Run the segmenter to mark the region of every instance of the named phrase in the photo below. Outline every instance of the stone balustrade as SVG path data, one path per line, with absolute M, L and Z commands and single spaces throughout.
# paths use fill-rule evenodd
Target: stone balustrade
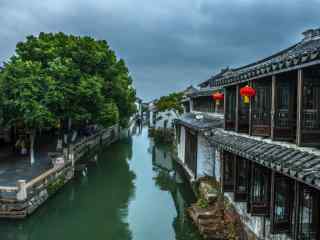
M 118 139 L 119 135 L 119 131 L 118 124 L 107 129 L 101 131 L 89 137 L 83 139 L 70 147 L 70 149 L 63 154 L 58 154 L 52 153 L 50 154 L 53 159 L 53 168 L 52 168 L 28 182 L 24 180 L 19 180 L 14 187 L 0 187 L 0 218 L 24 218 L 31 214 L 51 196 L 62 187 L 70 180 L 74 177 L 75 164 L 89 152 L 102 145 L 110 144 Z

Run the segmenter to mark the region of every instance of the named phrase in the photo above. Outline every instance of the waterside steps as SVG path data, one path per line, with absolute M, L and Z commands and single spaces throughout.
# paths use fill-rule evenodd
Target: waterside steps
M 81 141 L 70 147 L 69 155 L 65 154 L 49 153 L 53 163 L 53 167 L 47 171 L 27 182 L 24 180 L 17 181 L 16 186 L 8 187 L 0 187 L 0 218 L 6 218 L 21 219 L 26 217 L 31 214 L 51 196 L 53 195 L 75 176 L 76 163 L 89 153 L 99 146 L 111 144 L 119 139 L 119 129 L 118 124 L 107 129 L 101 131 L 89 137 L 82 139 Z

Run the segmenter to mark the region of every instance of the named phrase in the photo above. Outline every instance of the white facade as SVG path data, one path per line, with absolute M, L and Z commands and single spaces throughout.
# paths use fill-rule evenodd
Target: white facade
M 214 160 L 215 154 L 215 150 L 202 135 L 198 134 L 198 138 L 197 157 L 197 178 L 203 177 L 206 176 L 214 176 L 214 165 L 215 161 Z
M 197 179 L 201 177 L 208 176 L 214 176 L 215 172 L 214 164 L 215 164 L 214 158 L 215 158 L 216 153 L 215 149 L 211 146 L 205 138 L 205 137 L 198 133 L 197 138 L 197 171 L 196 176 L 197 174 Z M 183 163 L 185 163 L 185 151 L 186 131 L 186 127 L 182 126 L 180 128 L 180 141 L 178 141 L 177 148 L 177 152 L 179 160 Z M 189 172 L 191 171 L 187 169 L 185 169 Z M 187 168 L 187 165 L 183 167 Z
M 154 103 L 155 102 L 151 102 L 150 104 L 149 102 L 149 126 L 155 128 L 171 128 L 173 127 L 173 123 L 176 118 L 178 118 L 177 114 L 172 110 L 170 110 L 162 112 L 158 112 Z
M 181 126 L 180 131 L 181 131 L 180 134 L 180 141 L 178 141 L 177 147 L 178 157 L 180 161 L 184 163 L 185 161 L 185 127 L 183 126 Z

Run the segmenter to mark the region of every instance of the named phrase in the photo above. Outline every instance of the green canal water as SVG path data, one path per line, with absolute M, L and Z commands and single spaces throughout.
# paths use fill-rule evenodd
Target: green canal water
M 97 165 L 88 167 L 87 171 L 80 174 L 33 214 L 30 218 L 22 221 L 14 221 L 0 220 L 0 240 L 110 240 L 197 240 L 201 239 L 185 213 L 185 209 L 195 200 L 188 183 L 184 180 L 182 172 L 171 158 L 167 148 L 163 146 L 155 146 L 147 135 L 147 129 L 143 128 L 141 133 L 120 141 L 100 151 Z

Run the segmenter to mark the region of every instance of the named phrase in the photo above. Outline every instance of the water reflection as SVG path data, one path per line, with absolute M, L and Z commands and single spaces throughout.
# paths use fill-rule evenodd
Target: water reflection
M 129 140 L 124 142 L 113 145 L 105 151 L 100 153 L 97 167 L 90 168 L 86 176 L 80 176 L 76 178 L 43 206 L 36 213 L 26 220 L 22 221 L 0 221 L 0 240 L 25 240 L 78 239 L 76 240 L 99 239 L 129 240 L 133 238 L 127 221 L 128 207 L 129 200 L 134 197 L 134 182 L 135 176 L 134 172 L 130 171 L 128 161 L 132 155 L 132 145 Z M 114 159 L 111 162 L 110 155 Z
M 154 167 L 154 171 L 157 173 L 154 179 L 156 184 L 161 190 L 170 192 L 173 201 L 177 212 L 177 216 L 173 220 L 173 226 L 175 233 L 176 240 L 191 239 L 201 239 L 199 235 L 186 214 L 186 210 L 195 199 L 195 198 L 191 191 L 189 184 L 186 179 L 181 168 L 172 158 L 170 154 L 170 149 L 168 146 L 160 145 L 153 145 L 152 150 L 152 159 Z
M 185 210 L 194 199 L 189 186 L 184 180 L 179 168 L 171 158 L 167 146 L 156 146 L 149 140 L 146 127 L 140 130 L 136 129 L 136 135 L 125 139 L 118 143 L 114 144 L 100 152 L 96 166 L 90 166 L 85 175 L 80 175 L 48 201 L 45 205 L 38 210 L 28 219 L 21 221 L 14 221 L 0 220 L 0 240 L 70 240 L 74 239 L 79 240 L 151 240 L 199 240 L 200 238 L 185 214 Z

